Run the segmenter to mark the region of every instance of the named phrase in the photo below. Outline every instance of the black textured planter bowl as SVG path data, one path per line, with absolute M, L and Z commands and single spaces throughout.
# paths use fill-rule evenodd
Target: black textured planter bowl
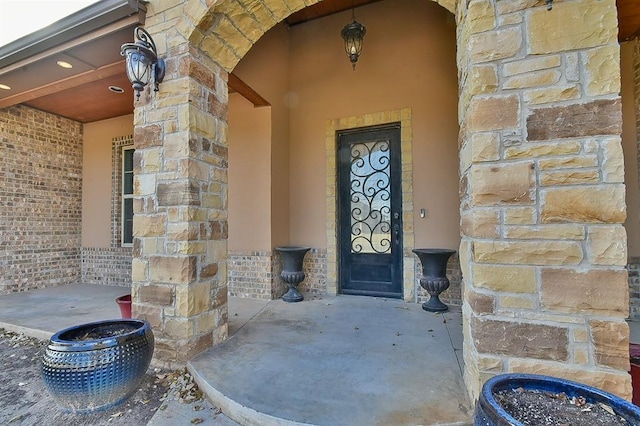
M 494 397 L 494 392 L 521 388 L 529 390 L 537 390 L 558 393 L 565 393 L 567 397 L 584 397 L 588 403 L 603 403 L 612 408 L 615 413 L 625 419 L 631 425 L 640 425 L 640 408 L 617 396 L 594 387 L 563 379 L 549 376 L 528 374 L 513 374 L 498 375 L 488 380 L 484 385 L 475 409 L 474 420 L 474 426 L 524 426 L 524 424 L 514 418 L 502 408 L 500 404 Z
M 122 402 L 137 389 L 150 363 L 154 348 L 154 337 L 149 324 L 145 321 L 134 319 L 117 319 L 84 324 L 68 328 L 58 332 L 51 337 L 43 358 L 41 371 L 45 387 L 63 410 L 78 413 L 86 413 L 109 408 Z

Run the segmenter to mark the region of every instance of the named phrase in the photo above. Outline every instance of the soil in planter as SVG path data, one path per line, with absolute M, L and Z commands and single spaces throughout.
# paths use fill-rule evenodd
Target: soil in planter
M 115 324 L 101 325 L 89 328 L 83 328 L 70 333 L 66 333 L 60 337 L 65 340 L 74 341 L 86 341 L 120 336 L 134 331 L 139 328 L 139 327 L 134 324 L 118 323 L 113 323 Z
M 519 388 L 494 392 L 494 398 L 510 415 L 527 426 L 576 426 L 580 425 L 601 426 L 632 426 L 628 421 L 617 415 L 611 407 L 602 403 L 591 403 L 586 401 L 584 397 L 569 397 L 564 393 L 559 393 Z

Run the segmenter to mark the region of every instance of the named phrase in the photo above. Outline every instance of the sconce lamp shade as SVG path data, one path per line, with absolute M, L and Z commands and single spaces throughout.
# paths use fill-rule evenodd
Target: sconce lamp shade
M 121 55 L 125 57 L 127 75 L 136 94 L 136 98 L 140 98 L 140 92 L 153 80 L 155 86 L 154 91 L 158 91 L 166 70 L 163 58 L 158 58 L 155 44 L 149 33 L 145 31 L 142 27 L 137 27 L 134 31 L 134 35 L 137 41 L 133 43 L 127 43 L 121 46 Z
M 354 19 L 353 22 L 345 26 L 342 30 L 341 34 L 345 44 L 345 51 L 349 57 L 355 71 L 356 64 L 362 51 L 363 45 L 363 39 L 366 33 L 366 29 L 364 25 L 361 24 Z

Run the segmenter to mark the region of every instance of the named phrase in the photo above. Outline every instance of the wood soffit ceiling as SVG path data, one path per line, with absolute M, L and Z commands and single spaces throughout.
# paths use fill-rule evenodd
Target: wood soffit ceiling
M 96 121 L 133 113 L 134 105 L 134 93 L 126 77 L 124 61 L 120 55 L 120 46 L 124 43 L 133 41 L 133 27 L 144 21 L 144 17 L 135 16 L 99 29 L 93 34 L 81 37 L 40 54 L 0 69 L 0 83 L 12 86 L 10 91 L 0 90 L 0 109 L 21 103 L 84 123 Z M 381 0 L 324 0 L 319 3 L 301 10 L 289 16 L 285 21 L 287 25 L 294 26 L 330 15 L 376 2 Z M 640 37 L 640 0 L 617 0 L 619 20 L 619 41 L 626 41 Z M 256 106 L 264 106 L 270 104 L 244 82 L 232 73 L 229 77 L 229 92 L 241 94 Z M 74 64 L 74 69 L 66 70 L 55 65 L 60 59 Z M 121 94 L 110 92 L 109 85 L 125 89 Z

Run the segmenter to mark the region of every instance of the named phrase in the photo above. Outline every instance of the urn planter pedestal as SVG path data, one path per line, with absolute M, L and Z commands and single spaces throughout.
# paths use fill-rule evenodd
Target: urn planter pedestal
M 430 300 L 422 304 L 423 310 L 431 312 L 443 312 L 448 310 L 448 306 L 439 300 L 439 295 L 451 285 L 446 275 L 446 270 L 448 259 L 457 251 L 450 249 L 426 248 L 412 250 L 418 257 L 422 266 L 422 277 L 419 284 L 430 294 Z
M 310 247 L 298 246 L 281 246 L 274 249 L 281 255 L 283 262 L 283 268 L 281 274 L 281 279 L 290 287 L 282 299 L 286 302 L 299 302 L 304 299 L 301 293 L 297 290 L 297 286 L 305 279 L 305 274 L 303 271 L 303 261 L 306 254 L 310 249 Z

